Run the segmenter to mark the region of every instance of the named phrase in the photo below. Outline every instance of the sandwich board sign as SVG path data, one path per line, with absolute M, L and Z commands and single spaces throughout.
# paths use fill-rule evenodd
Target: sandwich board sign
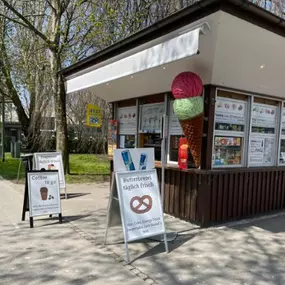
M 164 239 L 166 252 L 168 252 L 168 247 L 165 229 L 163 212 L 156 169 L 154 169 L 154 160 L 151 168 L 143 170 L 118 171 L 113 174 L 111 186 L 111 191 L 108 210 L 107 225 L 105 239 L 105 243 L 107 238 L 108 228 L 117 225 L 122 225 L 124 236 L 126 255 L 126 261 L 130 263 L 128 248 L 128 242 L 144 239 L 159 235 L 164 235 Z M 133 153 L 137 152 L 135 156 L 139 157 L 145 153 L 144 149 L 133 149 Z M 115 153 L 114 158 L 114 168 L 115 170 L 116 159 L 120 158 L 120 154 L 117 157 Z M 141 165 L 138 160 L 134 167 Z M 123 150 L 116 150 L 117 151 L 121 151 L 121 155 Z M 115 218 L 119 216 L 121 218 Z
M 65 197 L 67 200 L 67 196 L 65 178 L 63 166 L 62 154 L 59 152 L 51 152 L 49 153 L 34 153 L 34 160 L 35 170 L 58 170 L 59 177 L 59 181 L 60 189 L 64 189 L 65 191 Z
M 28 197 L 29 205 L 30 227 L 33 228 L 33 218 L 39 216 L 57 214 L 59 215 L 59 221 L 62 222 L 61 205 L 60 194 L 59 175 L 58 171 L 28 171 L 27 175 Z

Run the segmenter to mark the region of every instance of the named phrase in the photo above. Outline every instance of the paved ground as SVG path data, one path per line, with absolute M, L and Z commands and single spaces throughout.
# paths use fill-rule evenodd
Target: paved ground
M 134 243 L 130 245 L 132 264 L 125 266 L 120 257 L 124 257 L 124 246 L 122 242 L 122 232 L 120 228 L 112 228 L 109 232 L 109 247 L 103 247 L 108 196 L 108 184 L 72 185 L 68 187 L 69 200 L 62 200 L 63 214 L 67 222 L 61 225 L 54 220 L 36 220 L 34 229 L 28 229 L 28 222 L 24 223 L 19 222 L 22 199 L 22 187 L 16 186 L 16 191 L 0 180 L 0 228 L 1 232 L 0 255 L 0 284 L 104 284 L 149 284 L 156 283 L 168 285 L 184 284 L 233 285 L 264 285 L 285 285 L 285 212 L 263 218 L 206 230 L 201 230 L 189 224 L 170 217 L 166 217 L 167 230 L 179 232 L 177 239 L 169 244 L 170 254 L 165 254 L 163 245 L 155 242 Z

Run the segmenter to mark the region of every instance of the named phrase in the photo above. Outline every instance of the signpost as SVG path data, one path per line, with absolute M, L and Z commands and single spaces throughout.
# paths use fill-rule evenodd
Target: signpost
M 67 199 L 67 193 L 66 188 L 64 171 L 63 167 L 62 154 L 58 152 L 52 152 L 50 153 L 34 153 L 34 157 L 35 167 L 36 170 L 58 170 L 59 176 L 59 181 L 60 189 L 64 189 L 65 191 L 65 199 Z
M 154 149 L 136 149 L 125 150 L 119 149 L 114 152 L 114 173 L 112 178 L 110 199 L 109 201 L 107 223 L 105 238 L 106 243 L 108 232 L 108 228 L 113 226 L 122 225 L 123 229 L 126 254 L 126 262 L 130 262 L 128 247 L 128 242 L 156 236 L 160 234 L 164 236 L 165 249 L 168 253 L 168 246 L 164 223 L 164 218 L 156 169 L 154 169 Z
M 90 127 L 94 127 L 98 128 L 102 126 L 102 112 L 101 108 L 97 106 L 92 104 L 88 104 L 87 107 L 86 121 L 86 125 Z

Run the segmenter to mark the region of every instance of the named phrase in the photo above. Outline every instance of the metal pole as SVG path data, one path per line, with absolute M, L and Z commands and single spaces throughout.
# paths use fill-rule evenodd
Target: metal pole
M 2 158 L 2 162 L 5 162 L 5 151 L 4 146 L 5 138 L 4 140 L 5 134 L 5 102 L 4 93 L 2 96 L 2 128 L 1 132 L 2 136 L 2 152 L 1 154 Z

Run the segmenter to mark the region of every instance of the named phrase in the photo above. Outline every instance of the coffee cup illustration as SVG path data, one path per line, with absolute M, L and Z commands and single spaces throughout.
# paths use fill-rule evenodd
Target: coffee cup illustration
M 47 200 L 48 194 L 48 189 L 46 187 L 42 187 L 40 190 L 41 195 L 41 199 L 43 200 Z

